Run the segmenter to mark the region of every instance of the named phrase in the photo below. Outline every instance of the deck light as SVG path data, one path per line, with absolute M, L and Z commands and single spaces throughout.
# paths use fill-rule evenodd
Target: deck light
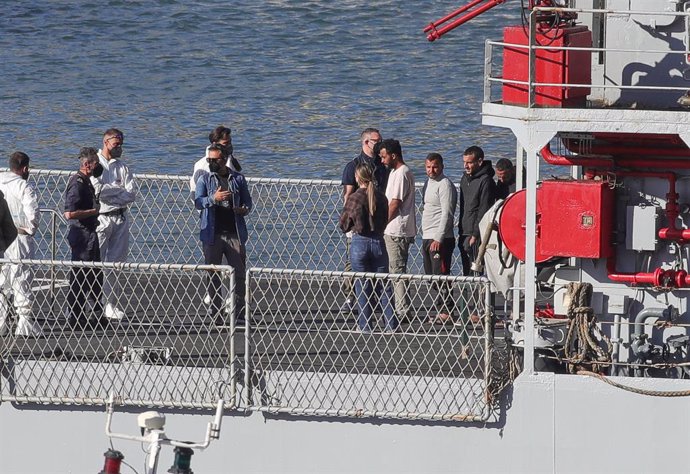
M 120 474 L 120 469 L 121 463 L 124 458 L 123 454 L 116 450 L 110 449 L 104 453 L 105 459 L 103 470 L 98 474 Z
M 173 474 L 194 474 L 190 466 L 191 462 L 191 458 L 194 453 L 191 448 L 181 447 L 179 446 L 174 449 L 175 457 L 173 465 L 167 472 Z

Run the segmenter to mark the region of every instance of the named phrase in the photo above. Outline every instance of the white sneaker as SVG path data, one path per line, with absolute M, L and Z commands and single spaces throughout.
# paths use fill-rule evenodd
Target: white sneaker
M 210 305 L 211 303 L 211 299 L 210 294 L 206 293 L 204 297 L 203 303 L 206 305 Z
M 111 319 L 117 320 L 121 320 L 125 318 L 125 313 L 121 310 L 110 303 L 108 303 L 105 308 L 104 313 L 106 318 Z
M 42 333 L 41 327 L 36 322 L 21 318 L 18 323 L 15 331 L 15 335 L 19 336 L 32 337 L 39 337 Z

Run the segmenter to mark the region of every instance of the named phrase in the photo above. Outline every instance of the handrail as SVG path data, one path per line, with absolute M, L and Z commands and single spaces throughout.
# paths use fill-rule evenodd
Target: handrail
M 67 225 L 68 221 L 63 217 L 65 216 L 54 209 L 50 208 L 39 208 L 38 211 L 42 213 L 48 213 L 53 215 L 53 216 L 58 218 L 62 224 Z
M 484 85 L 485 89 L 484 94 L 485 102 L 491 102 L 491 92 L 492 84 L 509 84 L 527 89 L 529 98 L 523 106 L 529 108 L 534 107 L 538 88 L 566 87 L 575 89 L 589 88 L 601 91 L 609 90 L 675 92 L 687 92 L 689 87 L 681 85 L 662 85 L 636 84 L 604 83 L 598 84 L 591 80 L 587 83 L 549 82 L 540 82 L 536 78 L 537 51 L 584 51 L 592 53 L 621 54 L 658 55 L 687 56 L 688 48 L 684 41 L 680 41 L 684 45 L 678 46 L 669 45 L 669 49 L 649 48 L 633 48 L 625 47 L 621 48 L 569 46 L 554 46 L 550 44 L 538 44 L 539 30 L 537 26 L 539 15 L 551 12 L 585 14 L 622 17 L 637 16 L 647 18 L 672 17 L 690 23 L 690 11 L 656 11 L 632 10 L 618 10 L 598 8 L 574 8 L 535 6 L 529 13 L 529 25 L 525 25 L 528 36 L 527 44 L 515 44 L 491 40 L 486 40 L 486 54 L 485 63 L 493 61 L 494 48 L 509 48 L 524 51 L 529 55 L 528 62 L 529 66 L 527 77 L 521 80 L 507 79 L 498 74 L 491 76 L 492 68 L 485 65 L 485 70 L 489 76 L 485 78 Z M 690 58 L 682 58 L 687 60 L 690 70 Z
M 536 6 L 531 10 L 534 12 L 557 12 L 580 13 L 598 13 L 618 15 L 629 15 L 652 16 L 690 16 L 690 12 L 654 11 L 632 10 L 594 9 L 596 8 L 576 8 L 556 7 Z
M 64 225 L 66 225 L 67 221 L 62 214 L 55 210 L 50 208 L 38 208 L 39 213 L 46 213 L 51 215 L 51 238 L 50 243 L 51 257 L 51 261 L 56 260 L 57 248 L 56 236 L 57 234 L 57 223 L 58 221 Z M 50 291 L 49 296 L 52 307 L 55 299 L 55 290 L 56 282 L 55 267 L 52 263 L 50 266 Z

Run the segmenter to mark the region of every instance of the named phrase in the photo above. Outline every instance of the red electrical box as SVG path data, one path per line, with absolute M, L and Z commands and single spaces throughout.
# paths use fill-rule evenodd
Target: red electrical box
M 578 181 L 544 181 L 538 191 L 541 211 L 541 217 L 538 224 L 542 253 L 560 257 L 607 258 L 613 254 L 612 240 L 614 208 L 615 203 L 613 190 L 607 182 L 590 180 Z
M 538 83 L 569 84 L 591 84 L 591 51 L 538 49 L 534 51 L 535 57 L 535 67 L 534 80 Z M 548 86 L 537 86 L 535 92 L 536 105 L 548 107 L 577 107 L 586 105 L 586 96 L 590 93 L 590 87 Z M 539 46 L 592 48 L 592 33 L 586 26 L 576 26 L 557 28 L 541 32 L 537 29 L 537 42 Z M 505 46 L 503 56 L 503 79 L 528 82 L 529 78 L 529 58 L 528 49 Z M 523 84 L 503 83 L 503 103 L 513 105 L 528 105 L 528 87 Z M 522 26 L 513 26 L 504 28 L 504 43 L 528 46 L 528 30 Z
M 612 236 L 615 199 L 614 192 L 607 183 L 591 180 L 567 181 L 552 180 L 543 182 L 537 192 L 537 216 L 536 257 L 537 264 L 555 257 L 607 258 L 613 255 Z M 508 197 L 501 212 L 499 223 L 499 233 L 508 250 L 519 259 L 525 261 L 525 220 L 526 190 L 521 190 Z

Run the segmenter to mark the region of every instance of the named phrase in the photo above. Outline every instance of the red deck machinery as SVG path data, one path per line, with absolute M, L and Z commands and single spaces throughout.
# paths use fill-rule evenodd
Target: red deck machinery
M 533 83 L 549 85 L 536 86 L 535 91 L 534 105 L 546 107 L 575 107 L 584 105 L 591 88 L 585 86 L 591 83 L 591 51 L 567 48 L 592 48 L 592 33 L 587 27 L 574 25 L 575 13 L 559 10 L 555 0 L 530 0 L 528 9 L 529 13 L 538 7 L 553 9 L 535 11 L 536 33 L 533 43 L 538 49 L 534 50 L 535 60 L 535 70 L 532 79 Z M 529 101 L 528 85 L 529 79 L 529 26 L 525 20 L 522 25 L 506 27 L 504 31 L 504 42 L 513 46 L 505 46 L 503 53 L 503 62 L 504 66 L 503 103 L 511 105 L 527 105 Z M 446 33 L 492 8 L 505 2 L 507 0 L 474 0 L 466 5 L 424 28 L 430 42 L 438 39 Z M 455 18 L 451 23 L 445 24 Z

